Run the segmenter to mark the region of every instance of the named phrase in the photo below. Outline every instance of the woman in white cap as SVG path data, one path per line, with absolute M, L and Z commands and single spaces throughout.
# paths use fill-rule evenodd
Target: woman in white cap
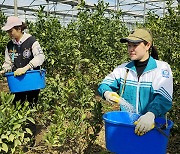
M 34 37 L 29 34 L 24 33 L 24 31 L 27 27 L 26 24 L 21 21 L 18 17 L 14 16 L 7 17 L 7 21 L 3 28 L 1 29 L 7 32 L 12 40 L 8 42 L 5 52 L 5 61 L 2 67 L 4 69 L 0 71 L 0 75 L 6 72 L 12 71 L 14 72 L 14 76 L 19 76 L 25 74 L 27 70 L 34 69 L 40 69 L 40 67 L 43 63 L 45 59 L 44 53 L 43 52 L 38 41 L 36 41 L 35 37 Z M 38 99 L 39 90 L 35 90 L 31 91 L 15 93 L 15 97 L 14 102 L 19 101 L 23 102 L 27 100 L 31 103 L 36 103 Z
M 112 73 L 106 76 L 104 80 L 99 84 L 98 91 L 101 96 L 109 102 L 120 103 L 120 108 L 123 112 L 127 110 L 121 103 L 120 98 L 122 98 L 126 101 L 131 104 L 135 112 L 142 115 L 136 122 L 135 133 L 139 135 L 142 135 L 149 131 L 154 127 L 154 123 L 155 117 L 159 117 L 163 116 L 171 109 L 172 105 L 173 82 L 172 73 L 169 65 L 165 62 L 157 60 L 158 56 L 157 52 L 153 44 L 153 40 L 151 32 L 147 29 L 141 28 L 142 29 L 137 29 L 133 32 L 127 37 L 120 40 L 123 43 L 127 43 L 128 52 L 130 57 L 131 61 L 123 64 L 115 68 Z

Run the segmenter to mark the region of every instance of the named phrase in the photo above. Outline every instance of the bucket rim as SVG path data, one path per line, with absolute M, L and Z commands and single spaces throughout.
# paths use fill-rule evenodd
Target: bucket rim
M 135 127 L 134 123 L 127 123 L 129 124 L 120 122 L 110 120 L 105 117 L 106 115 L 111 113 L 114 112 L 121 113 L 119 112 L 124 113 L 128 113 L 129 114 L 136 115 L 138 117 L 142 116 L 141 115 L 136 113 L 132 113 L 125 111 L 110 111 L 103 114 L 103 121 L 104 119 L 105 123 L 108 123 L 116 125 L 122 125 L 130 127 Z M 174 122 L 170 120 L 166 120 L 168 121 L 168 125 L 166 129 L 162 130 L 164 131 L 165 130 L 169 130 L 173 127 L 174 123 Z M 155 119 L 155 122 L 158 122 L 156 121 L 163 119 L 161 120 L 165 120 L 165 118 L 163 117 L 159 117 Z M 153 129 L 158 130 L 156 127 Z
M 28 70 L 24 75 L 26 74 L 39 72 L 42 71 L 42 72 L 46 72 L 46 70 L 44 69 L 40 69 L 42 70 Z M 14 72 L 7 72 L 6 74 L 5 72 L 5 76 L 14 76 Z
M 132 113 L 125 111 L 112 111 L 108 112 L 107 111 L 104 115 L 103 113 L 103 120 L 108 123 L 118 125 L 122 125 L 130 127 L 129 126 L 131 127 L 135 127 L 136 126 L 132 123 L 127 123 L 129 124 L 120 122 L 110 120 L 105 117 L 107 115 L 113 112 L 113 113 L 117 112 L 118 113 L 125 113 L 134 115 L 138 117 L 140 116 L 140 115 L 136 113 Z

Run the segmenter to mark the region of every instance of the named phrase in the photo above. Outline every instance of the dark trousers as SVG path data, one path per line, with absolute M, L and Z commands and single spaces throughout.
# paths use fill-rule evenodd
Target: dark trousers
M 30 102 L 29 103 L 29 106 L 32 107 L 34 103 L 35 104 L 36 104 L 38 100 L 38 97 L 40 90 L 35 90 L 31 91 L 21 92 L 15 93 L 15 97 L 13 101 L 13 104 L 16 104 L 17 101 L 21 101 L 19 102 L 24 103 L 26 101 Z
M 13 101 L 13 104 L 16 105 L 16 102 L 19 101 L 20 101 L 23 106 L 23 104 L 26 100 L 27 101 L 29 102 L 29 107 L 32 108 L 33 108 L 34 104 L 36 104 L 38 100 L 38 97 L 40 90 L 35 90 L 31 91 L 21 92 L 15 93 L 15 97 Z M 33 124 L 33 123 L 29 121 L 29 123 L 25 126 L 28 128 L 32 131 L 34 137 L 36 134 L 36 124 Z

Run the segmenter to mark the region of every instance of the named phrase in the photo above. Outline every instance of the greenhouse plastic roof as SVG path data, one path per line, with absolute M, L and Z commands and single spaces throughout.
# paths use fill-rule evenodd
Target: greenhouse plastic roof
M 77 7 L 79 1 L 80 3 L 80 0 L 0 0 L 0 9 L 8 16 L 13 15 L 15 14 L 14 7 L 16 3 L 17 5 L 17 15 L 23 19 L 28 18 L 28 20 L 33 20 L 36 18 L 34 14 L 38 10 L 39 10 L 40 5 L 45 6 L 44 11 L 56 15 L 63 23 L 67 23 L 71 20 L 75 20 L 78 12 Z M 167 8 L 166 3 L 164 0 L 105 0 L 103 1 L 109 3 L 109 8 L 108 6 L 107 12 L 111 10 L 111 11 L 116 10 L 122 10 L 123 16 L 123 20 L 128 23 L 132 24 L 136 22 L 143 22 L 147 13 L 147 12 L 152 11 L 156 13 L 160 16 L 163 16 L 167 10 L 165 9 Z M 98 1 L 99 0 L 85 0 L 86 7 L 93 8 L 95 3 L 96 5 Z M 173 3 L 172 7 L 177 6 L 179 1 L 175 0 L 174 0 Z

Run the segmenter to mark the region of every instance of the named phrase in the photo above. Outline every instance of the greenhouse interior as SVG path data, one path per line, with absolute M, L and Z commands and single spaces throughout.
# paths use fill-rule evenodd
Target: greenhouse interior
M 180 25 L 180 0 L 0 0 L 0 153 L 15 154 L 114 154 L 180 154 L 180 149 Z

